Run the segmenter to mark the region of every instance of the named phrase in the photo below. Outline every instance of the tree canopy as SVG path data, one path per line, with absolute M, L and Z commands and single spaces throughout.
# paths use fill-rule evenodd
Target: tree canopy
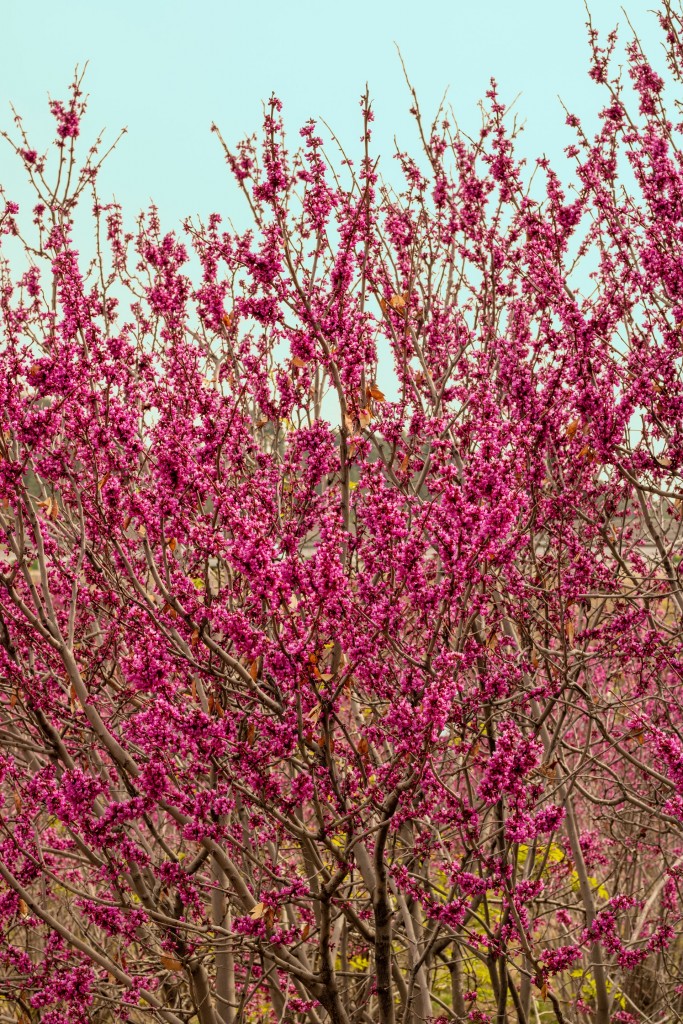
M 379 178 L 369 96 L 361 99 L 362 148 L 349 156 L 324 143 L 313 121 L 288 143 L 277 98 L 267 104 L 261 136 L 222 149 L 253 216 L 252 230 L 237 232 L 218 214 L 166 233 L 154 207 L 132 222 L 97 193 L 100 141 L 81 147 L 85 100 L 78 75 L 65 102 L 51 102 L 57 132 L 49 150 L 34 149 L 19 120 L 7 136 L 36 193 L 32 210 L 0 194 L 0 787 L 0 1020 L 50 1024 L 152 1020 L 180 1024 L 383 1024 L 675 1021 L 683 1011 L 683 748 L 680 536 L 683 505 L 683 162 L 681 151 L 682 12 L 665 0 L 659 12 L 668 65 L 667 88 L 634 38 L 627 43 L 625 69 L 614 66 L 615 34 L 602 43 L 589 25 L 591 72 L 605 99 L 594 135 L 568 114 L 576 135 L 561 173 L 542 158 L 531 169 L 515 155 L 516 125 L 492 82 L 477 138 L 464 136 L 447 109 L 426 122 L 412 92 L 416 146 L 396 154 L 401 186 Z M 74 224 L 89 209 L 93 258 L 79 254 Z

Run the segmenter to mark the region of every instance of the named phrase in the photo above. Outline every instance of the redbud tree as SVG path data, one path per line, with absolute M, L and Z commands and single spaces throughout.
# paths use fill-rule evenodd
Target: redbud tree
M 417 146 L 396 154 L 400 186 L 379 178 L 368 97 L 361 104 L 362 144 L 352 160 L 325 146 L 312 121 L 288 144 L 277 98 L 267 105 L 262 135 L 222 149 L 254 218 L 251 231 L 227 230 L 219 214 L 165 233 L 154 207 L 132 224 L 96 190 L 101 142 L 82 148 L 83 93 L 78 75 L 65 102 L 51 102 L 57 133 L 49 150 L 34 149 L 19 118 L 7 137 L 36 194 L 32 210 L 2 192 L 0 310 L 0 1021 L 52 1024 L 161 1021 L 173 1024 L 385 1024 L 675 1021 L 683 1011 L 683 811 L 682 590 L 678 551 L 683 507 L 683 160 L 682 156 L 683 12 L 665 0 L 659 14 L 668 67 L 666 87 L 633 37 L 619 70 L 614 33 L 603 44 L 589 24 L 590 73 L 604 102 L 594 133 L 569 114 L 572 138 L 560 176 L 543 158 L 530 170 L 516 154 L 517 127 L 492 83 L 477 137 L 468 138 L 443 109 L 429 125 L 412 94 Z M 85 210 L 93 257 L 80 256 L 76 243 Z

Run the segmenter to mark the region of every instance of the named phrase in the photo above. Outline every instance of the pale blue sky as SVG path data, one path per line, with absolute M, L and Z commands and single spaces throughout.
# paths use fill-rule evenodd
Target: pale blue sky
M 154 197 L 167 227 L 174 227 L 181 215 L 216 210 L 240 220 L 238 197 L 229 183 L 219 144 L 208 128 L 214 119 L 229 142 L 259 126 L 262 101 L 274 90 L 284 100 L 286 121 L 294 133 L 309 116 L 325 118 L 353 153 L 360 131 L 358 97 L 368 80 L 376 112 L 375 148 L 389 164 L 394 133 L 409 147 L 413 137 L 408 111 L 410 103 L 394 44 L 398 43 L 427 115 L 431 114 L 446 86 L 460 123 L 469 128 L 477 124 L 476 104 L 494 74 L 507 101 L 521 91 L 516 110 L 527 122 L 523 148 L 530 157 L 545 152 L 556 161 L 571 138 L 557 96 L 586 118 L 597 110 L 603 98 L 587 76 L 588 55 L 583 0 L 392 0 L 342 0 L 334 4 L 306 0 L 243 2 L 128 0 L 106 5 L 95 0 L 4 0 L 2 59 L 0 63 L 0 125 L 10 127 L 10 99 L 22 113 L 39 149 L 48 140 L 47 92 L 63 97 L 75 64 L 90 61 L 85 86 L 91 98 L 86 138 L 105 125 L 110 139 L 125 125 L 129 131 L 102 176 L 103 195 L 115 193 L 131 216 Z M 649 0 L 625 0 L 629 15 L 659 62 L 660 38 Z M 593 0 L 591 8 L 596 25 L 603 29 L 621 22 L 624 39 L 628 31 L 619 0 Z M 0 179 L 13 194 L 20 173 L 7 150 L 0 149 Z

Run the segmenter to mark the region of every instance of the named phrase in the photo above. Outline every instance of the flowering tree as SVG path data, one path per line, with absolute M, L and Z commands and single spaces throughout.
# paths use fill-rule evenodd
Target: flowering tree
M 267 109 L 262 137 L 224 151 L 253 213 L 253 232 L 224 231 L 219 215 L 164 235 L 154 208 L 128 232 L 120 209 L 97 198 L 98 141 L 82 160 L 77 146 L 85 105 L 78 77 L 66 103 L 55 102 L 57 171 L 18 128 L 10 140 L 37 193 L 32 219 L 3 193 L 0 382 L 0 1018 L 20 1022 L 148 1021 L 207 1024 L 421 1024 L 428 1021 L 673 1020 L 683 1011 L 683 721 L 681 691 L 683 593 L 677 551 L 683 501 L 683 165 L 680 129 L 664 111 L 663 84 L 634 39 L 627 47 L 629 87 L 612 69 L 613 35 L 604 48 L 591 28 L 592 75 L 608 99 L 594 138 L 570 115 L 577 142 L 566 151 L 576 170 L 572 196 L 544 159 L 534 186 L 514 151 L 515 128 L 492 85 L 478 138 L 468 140 L 441 111 L 430 128 L 413 106 L 422 152 L 397 154 L 404 185 L 393 191 L 377 177 L 368 97 L 362 99 L 363 152 L 333 169 L 312 122 L 301 130 L 301 149 L 287 151 L 277 99 Z M 683 15 L 666 1 L 660 13 L 673 87 L 683 81 Z M 92 191 L 95 258 L 84 261 L 74 246 L 75 217 Z

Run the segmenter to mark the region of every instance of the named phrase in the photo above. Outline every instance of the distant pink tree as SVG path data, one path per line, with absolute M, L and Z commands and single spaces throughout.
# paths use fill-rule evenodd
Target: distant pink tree
M 675 1021 L 683 1011 L 683 730 L 680 536 L 683 505 L 683 131 L 663 107 L 663 85 L 635 39 L 628 44 L 625 79 L 613 70 L 614 35 L 604 48 L 590 26 L 593 77 L 607 96 L 595 138 L 573 116 L 572 189 L 541 159 L 535 185 L 513 149 L 517 130 L 492 84 L 478 137 L 468 140 L 443 111 L 427 126 L 413 97 L 421 150 L 396 154 L 404 185 L 393 190 L 378 177 L 368 97 L 362 99 L 363 148 L 358 161 L 331 163 L 313 122 L 302 128 L 300 149 L 287 149 L 278 100 L 267 107 L 261 142 L 250 139 L 224 153 L 254 215 L 252 232 L 225 231 L 219 214 L 165 234 L 153 208 L 129 231 L 121 210 L 98 196 L 99 143 L 79 157 L 84 100 L 78 76 L 65 103 L 53 102 L 57 149 L 34 150 L 19 120 L 10 140 L 36 191 L 32 214 L 2 192 L 0 302 L 0 1021 L 51 1024 L 154 1020 L 180 1024 L 379 1024 Z M 660 10 L 672 90 L 683 82 L 683 13 L 666 0 Z M 94 260 L 78 255 L 75 222 L 91 193 Z

